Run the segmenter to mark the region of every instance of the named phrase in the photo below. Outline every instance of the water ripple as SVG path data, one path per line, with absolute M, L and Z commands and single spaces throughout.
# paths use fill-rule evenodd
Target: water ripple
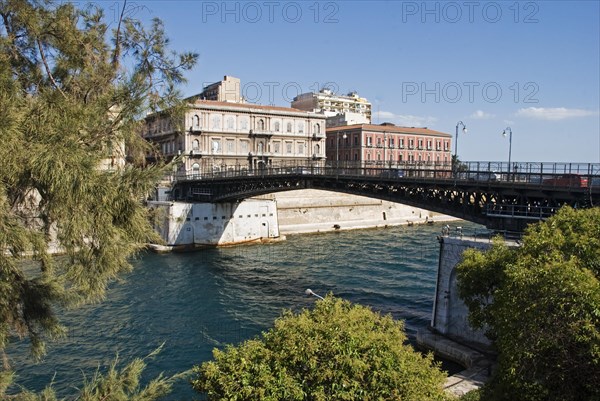
M 105 366 L 118 352 L 122 361 L 133 356 L 145 356 L 165 341 L 165 349 L 149 366 L 146 377 L 179 372 L 210 358 L 213 348 L 243 341 L 269 328 L 284 309 L 300 310 L 312 306 L 316 300 L 305 296 L 304 289 L 309 288 L 322 295 L 329 293 L 368 306 L 377 311 L 404 320 L 407 334 L 413 336 L 418 328 L 426 327 L 431 317 L 439 247 L 436 240 L 440 225 L 340 232 L 314 235 L 291 236 L 284 242 L 267 245 L 245 246 L 205 250 L 193 253 L 161 255 L 148 254 L 133 263 L 137 268 L 123 281 L 112 285 L 107 300 L 100 305 L 90 305 L 64 314 L 63 320 L 70 331 L 67 339 L 50 344 L 47 359 L 38 365 L 28 361 L 25 342 L 8 349 L 14 366 L 18 367 L 18 383 L 33 389 L 42 389 L 56 373 L 55 385 L 61 394 L 68 395 L 72 390 L 70 386 L 81 382 L 81 371 L 89 377 L 98 366 Z M 175 388 L 171 399 L 190 399 L 195 396 L 188 383 L 180 383 Z

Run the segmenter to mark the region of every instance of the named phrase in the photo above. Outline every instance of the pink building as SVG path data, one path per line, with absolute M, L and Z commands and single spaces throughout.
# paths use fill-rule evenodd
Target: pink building
M 403 127 L 396 126 L 390 123 L 385 123 L 380 125 L 360 124 L 326 128 L 326 150 L 327 164 L 333 166 L 374 167 L 386 167 L 427 166 L 443 168 L 450 168 L 452 159 L 451 148 L 451 135 L 449 134 L 425 128 Z

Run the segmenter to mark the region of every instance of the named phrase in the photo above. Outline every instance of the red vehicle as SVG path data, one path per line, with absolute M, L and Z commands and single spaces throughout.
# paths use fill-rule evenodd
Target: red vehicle
M 544 179 L 542 184 L 547 185 L 567 187 L 588 188 L 588 179 L 578 174 L 565 174 L 563 175 Z

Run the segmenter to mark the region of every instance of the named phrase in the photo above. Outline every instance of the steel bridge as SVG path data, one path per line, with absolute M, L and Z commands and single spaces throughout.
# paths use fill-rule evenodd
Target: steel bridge
M 171 191 L 171 200 L 195 202 L 230 202 L 265 194 L 302 189 L 317 189 L 370 197 L 409 205 L 452 216 L 484 225 L 490 229 L 515 232 L 522 232 L 529 223 L 542 220 L 554 214 L 561 206 L 566 205 L 576 208 L 589 208 L 600 204 L 600 164 L 566 163 L 516 163 L 512 164 L 489 162 L 459 162 L 456 166 L 446 168 L 415 164 L 390 167 L 376 166 L 361 167 L 343 166 L 318 167 L 312 166 L 290 166 L 251 171 L 230 171 L 174 176 Z

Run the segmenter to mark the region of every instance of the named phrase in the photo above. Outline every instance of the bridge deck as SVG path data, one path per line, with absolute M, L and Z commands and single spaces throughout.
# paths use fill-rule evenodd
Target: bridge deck
M 263 194 L 309 188 L 354 194 L 402 203 L 457 217 L 485 225 L 492 229 L 522 231 L 528 223 L 549 217 L 565 204 L 578 208 L 594 207 L 600 200 L 600 164 L 531 163 L 512 166 L 512 171 L 495 169 L 498 165 L 487 162 L 460 163 L 460 168 L 449 169 L 415 166 L 399 168 L 367 167 L 325 167 L 301 166 L 274 168 L 250 172 L 244 171 L 235 171 L 179 176 L 173 177 L 172 199 L 177 200 L 211 202 L 236 201 Z

